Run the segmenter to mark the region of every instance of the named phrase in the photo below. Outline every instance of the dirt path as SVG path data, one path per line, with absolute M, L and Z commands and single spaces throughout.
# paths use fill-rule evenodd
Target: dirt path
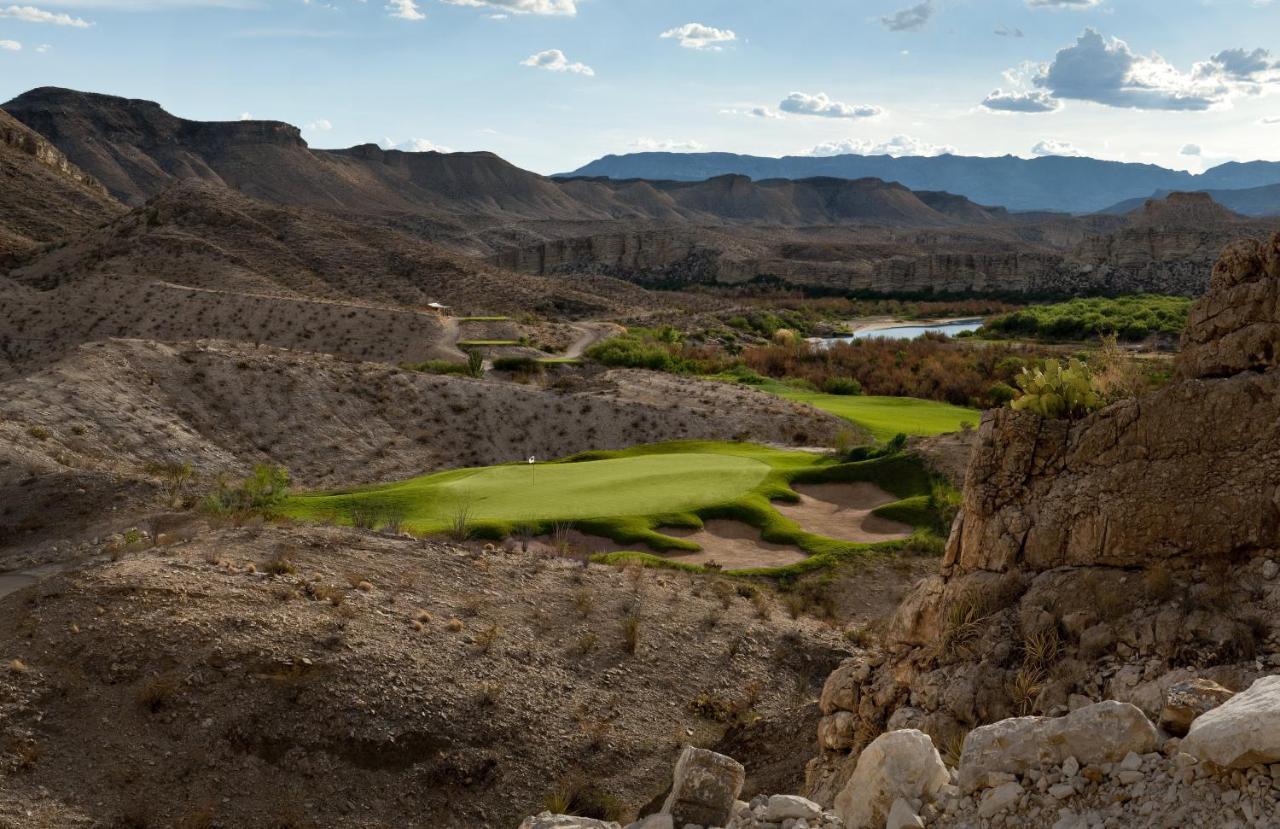
M 601 322 L 572 323 L 571 327 L 580 332 L 580 336 L 559 356 L 570 359 L 580 358 L 586 350 L 597 343 L 621 331 L 621 327 L 613 323 Z
M 67 569 L 68 565 L 59 563 L 49 564 L 23 571 L 7 573 L 0 573 L 0 601 L 8 595 L 38 582 L 47 577 Z
M 460 329 L 459 320 L 455 317 L 441 317 L 442 330 L 441 347 L 449 350 L 457 357 L 465 360 L 468 356 L 457 346 L 460 338 Z

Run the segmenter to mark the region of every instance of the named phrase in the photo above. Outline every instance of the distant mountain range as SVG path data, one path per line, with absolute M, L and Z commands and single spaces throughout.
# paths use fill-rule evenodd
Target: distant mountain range
M 901 184 L 915 191 L 948 191 L 984 205 L 994 205 L 1017 211 L 1053 211 L 1089 213 L 1113 209 L 1120 203 L 1134 200 L 1128 209 L 1140 207 L 1143 199 L 1172 191 L 1214 191 L 1215 199 L 1237 211 L 1251 216 L 1280 214 L 1280 194 L 1269 197 L 1228 195 L 1225 191 L 1250 190 L 1280 184 L 1280 162 L 1261 161 L 1224 163 L 1198 175 L 1154 165 L 1109 161 L 1080 157 L 1043 157 L 1028 160 L 1012 156 L 984 157 L 945 155 L 933 157 L 903 157 L 844 155 L 825 157 L 790 156 L 778 158 L 722 153 L 646 152 L 606 156 L 563 176 L 694 181 L 730 174 L 745 175 L 757 180 L 826 177 L 853 179 L 872 177 Z

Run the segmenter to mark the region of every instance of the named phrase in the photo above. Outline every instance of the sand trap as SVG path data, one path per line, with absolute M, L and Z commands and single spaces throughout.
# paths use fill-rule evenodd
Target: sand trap
M 909 537 L 913 531 L 911 526 L 872 515 L 874 508 L 899 500 L 891 494 L 868 482 L 807 485 L 793 487 L 802 500 L 798 503 L 773 502 L 773 506 L 808 532 L 844 541 L 871 543 Z M 657 553 L 675 561 L 693 564 L 718 563 L 727 570 L 782 567 L 804 560 L 808 555 L 797 547 L 764 541 L 758 529 L 742 522 L 722 519 L 707 520 L 702 529 L 658 527 L 659 533 L 692 541 L 703 549 L 695 553 L 668 552 Z M 648 551 L 647 545 L 638 544 L 623 545 L 606 538 L 569 530 L 564 539 L 573 555 L 580 556 L 628 550 Z M 555 555 L 560 551 L 549 535 L 531 539 L 530 551 Z
M 773 506 L 784 516 L 794 521 L 808 532 L 840 540 L 865 543 L 906 538 L 912 534 L 913 527 L 870 514 L 873 509 L 900 500 L 874 484 L 866 482 L 799 485 L 793 488 L 801 497 L 800 503 L 773 502 Z
M 763 540 L 759 529 L 738 521 L 719 519 L 705 521 L 703 529 L 661 527 L 657 530 L 664 534 L 689 540 L 699 545 L 703 549 L 696 553 L 669 552 L 662 555 L 676 561 L 699 565 L 714 561 L 727 570 L 754 568 L 781 567 L 804 560 L 808 554 L 794 546 L 775 544 Z

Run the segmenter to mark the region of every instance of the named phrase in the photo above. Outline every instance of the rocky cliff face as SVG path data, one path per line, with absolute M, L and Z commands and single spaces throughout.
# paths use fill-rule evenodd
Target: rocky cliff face
M 1280 417 L 1280 240 L 1279 235 L 1265 244 L 1248 240 L 1230 247 L 1214 270 L 1210 291 L 1194 308 L 1184 338 L 1178 381 L 1155 393 L 1118 403 L 1079 421 L 1046 421 L 1028 413 L 1000 410 L 985 414 L 967 474 L 963 506 L 953 527 L 939 574 L 918 584 L 896 613 L 883 649 L 849 661 L 827 682 L 819 740 L 825 755 L 811 766 L 810 786 L 820 801 L 832 797 L 851 773 L 849 757 L 885 728 L 918 727 L 940 746 L 954 746 L 973 727 L 1019 714 L 1060 714 L 1105 697 L 1129 701 L 1157 719 L 1171 686 L 1199 676 L 1239 691 L 1262 674 L 1280 670 L 1280 640 L 1274 623 L 1280 613 Z
M 644 284 L 737 285 L 755 280 L 780 282 L 817 291 L 903 293 L 1007 293 L 1037 296 L 1151 292 L 1198 296 L 1206 290 L 1213 265 L 1223 247 L 1242 234 L 1264 234 L 1265 222 L 1207 221 L 1223 212 L 1196 203 L 1189 209 L 1160 202 L 1116 229 L 1096 228 L 1086 222 L 1051 216 L 1012 231 L 987 224 L 957 231 L 923 230 L 911 234 L 882 227 L 787 230 L 774 227 L 668 227 L 639 230 L 610 223 L 594 234 L 551 240 L 498 253 L 492 262 L 530 274 L 604 273 Z

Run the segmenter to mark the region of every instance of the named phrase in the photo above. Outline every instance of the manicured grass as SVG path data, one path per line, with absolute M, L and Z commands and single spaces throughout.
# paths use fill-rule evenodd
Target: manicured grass
M 474 339 L 472 340 L 461 340 L 456 343 L 460 347 L 488 347 L 515 346 L 520 344 L 518 340 L 502 339 Z
M 582 363 L 582 358 L 566 357 L 545 357 L 543 358 L 536 358 L 536 362 L 550 365 L 559 364 L 574 365 Z
M 847 395 L 836 395 L 799 389 L 774 381 L 767 381 L 758 387 L 793 401 L 807 404 L 846 419 L 862 427 L 879 440 L 889 440 L 898 434 L 930 436 L 960 430 L 965 422 L 977 426 L 981 416 L 980 410 L 919 398 Z
M 282 512 L 293 518 L 351 523 L 356 516 L 394 516 L 404 528 L 423 535 L 448 532 L 462 507 L 468 510 L 468 529 L 478 537 L 502 538 L 522 527 L 539 535 L 561 523 L 626 544 L 644 545 L 659 551 L 698 550 L 693 542 L 659 533 L 659 527 L 701 527 L 704 520 L 715 518 L 738 520 L 759 528 L 765 541 L 796 545 L 811 557 L 790 567 L 748 572 L 766 576 L 819 570 L 842 557 L 870 551 L 887 551 L 910 546 L 936 549 L 942 543 L 933 528 L 936 523 L 918 499 L 928 498 L 933 482 L 918 460 L 901 452 L 852 463 L 811 453 L 779 450 L 752 444 L 685 440 L 615 451 L 586 453 L 534 466 L 524 463 L 442 472 L 396 483 L 290 497 Z M 842 541 L 808 533 L 773 507 L 772 500 L 798 500 L 790 484 L 870 480 L 902 499 L 903 513 L 918 530 L 910 539 L 867 544 Z M 598 555 L 600 561 L 655 563 L 647 553 Z

